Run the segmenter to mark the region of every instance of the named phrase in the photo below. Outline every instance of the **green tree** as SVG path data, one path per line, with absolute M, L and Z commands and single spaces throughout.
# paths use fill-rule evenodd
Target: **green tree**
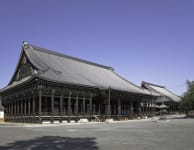
M 189 111 L 194 110 L 194 81 L 190 82 L 191 81 L 186 81 L 187 85 L 187 90 L 183 95 L 182 99 L 180 103 L 180 108 L 181 110 L 186 112 L 188 114 Z

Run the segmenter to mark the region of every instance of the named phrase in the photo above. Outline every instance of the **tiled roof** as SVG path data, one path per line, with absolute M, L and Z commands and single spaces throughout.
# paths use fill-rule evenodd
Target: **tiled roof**
M 142 86 L 147 88 L 148 89 L 152 91 L 158 92 L 162 97 L 164 96 L 170 100 L 177 102 L 178 102 L 182 99 L 181 98 L 167 89 L 163 86 L 150 83 L 146 82 L 143 81 L 142 84 Z
M 77 58 L 65 55 L 49 50 L 32 45 L 28 44 L 24 44 L 23 48 L 28 58 L 33 65 L 38 69 L 39 75 L 43 78 L 47 80 L 59 82 L 69 84 L 74 84 L 78 85 L 95 87 L 101 89 L 108 89 L 110 88 L 114 90 L 123 91 L 131 93 L 146 94 L 150 94 L 149 90 L 144 90 L 132 83 L 121 77 L 121 76 L 114 72 L 113 68 L 102 65 L 88 61 L 87 61 Z

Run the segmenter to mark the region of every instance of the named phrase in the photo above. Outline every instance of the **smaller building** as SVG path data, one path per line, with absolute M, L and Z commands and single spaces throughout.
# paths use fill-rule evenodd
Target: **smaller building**
M 4 108 L 1 104 L 1 96 L 0 99 L 0 123 L 3 122 L 4 122 Z
M 163 86 L 150 83 L 143 81 L 141 86 L 146 89 L 152 91 L 150 92 L 158 93 L 159 95 L 156 99 L 155 103 L 157 107 L 158 106 L 161 106 L 161 108 L 167 108 L 167 109 L 169 113 L 178 111 L 179 109 L 179 105 L 181 98 L 167 89 Z

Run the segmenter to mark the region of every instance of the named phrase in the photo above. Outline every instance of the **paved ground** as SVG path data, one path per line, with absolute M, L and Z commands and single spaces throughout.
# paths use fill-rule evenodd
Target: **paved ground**
M 21 125 L 9 124 L 0 124 L 0 150 L 52 150 L 56 149 L 61 150 L 194 150 L 194 119 L 170 119 L 172 120 L 159 121 L 155 122 L 151 120 L 121 122 L 113 123 L 104 123 L 75 125 L 42 125 Z

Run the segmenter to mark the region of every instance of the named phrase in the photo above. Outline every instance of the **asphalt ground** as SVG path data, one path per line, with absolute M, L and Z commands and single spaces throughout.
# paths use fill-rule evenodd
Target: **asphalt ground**
M 169 120 L 163 120 L 159 121 L 147 120 L 132 121 L 111 123 L 100 123 L 78 124 L 68 124 L 46 125 L 37 125 L 15 124 L 0 124 L 0 150 L 66 150 L 194 150 L 194 119 L 171 119 Z

